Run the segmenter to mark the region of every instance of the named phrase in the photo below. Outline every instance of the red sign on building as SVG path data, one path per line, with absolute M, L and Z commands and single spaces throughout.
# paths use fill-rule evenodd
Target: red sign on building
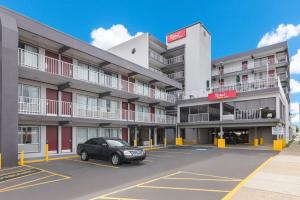
M 182 29 L 182 30 L 177 31 L 168 35 L 167 36 L 167 42 L 170 43 L 172 42 L 186 37 L 186 29 Z
M 211 101 L 216 100 L 220 100 L 225 99 L 238 97 L 237 96 L 236 90 L 228 90 L 226 91 L 219 92 L 208 94 L 208 100 Z

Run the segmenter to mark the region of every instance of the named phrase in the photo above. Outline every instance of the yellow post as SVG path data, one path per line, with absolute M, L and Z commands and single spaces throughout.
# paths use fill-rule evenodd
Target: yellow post
M 167 138 L 165 136 L 164 141 L 164 146 L 166 149 L 167 145 Z
M 45 157 L 45 161 L 48 162 L 49 160 L 49 147 L 47 143 L 46 146 Z
M 276 151 L 282 151 L 282 140 L 280 139 L 276 140 L 274 140 L 273 143 L 273 150 Z
M 254 143 L 253 143 L 256 148 L 258 145 L 258 139 L 256 138 L 254 138 Z
M 0 170 L 2 167 L 2 156 L 0 152 Z
M 282 145 L 284 149 L 286 146 L 286 139 L 284 137 L 282 140 Z
M 216 145 L 217 147 L 218 142 L 218 138 L 216 137 L 214 137 L 214 145 Z
M 260 145 L 263 145 L 264 144 L 264 140 L 262 136 L 260 139 Z
M 218 139 L 218 143 L 217 141 L 218 145 L 217 143 L 218 147 L 219 148 L 225 148 L 225 139 Z
M 179 138 L 176 138 L 176 145 L 181 146 L 183 145 L 183 140 L 180 136 Z
M 24 151 L 21 151 L 20 158 L 20 166 L 24 166 Z

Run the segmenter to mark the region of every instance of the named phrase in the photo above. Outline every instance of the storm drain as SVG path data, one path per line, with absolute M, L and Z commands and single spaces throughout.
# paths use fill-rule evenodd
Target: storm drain
M 41 170 L 33 168 L 30 169 L 22 170 L 14 172 L 11 172 L 6 174 L 0 175 L 0 183 L 4 181 L 7 181 L 8 180 L 17 178 L 29 175 L 34 174 L 41 171 Z

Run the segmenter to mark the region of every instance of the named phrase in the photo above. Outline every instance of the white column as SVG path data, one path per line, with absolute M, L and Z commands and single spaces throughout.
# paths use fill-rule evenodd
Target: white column
M 220 126 L 220 138 L 223 139 L 223 126 Z
M 58 152 L 59 154 L 62 153 L 62 144 L 61 146 L 62 142 L 62 127 L 60 126 L 58 126 Z
M 276 97 L 276 116 L 274 116 L 278 119 L 280 119 L 280 98 L 278 97 Z
M 151 128 L 149 128 L 148 131 L 149 142 L 149 146 L 150 146 L 151 138 L 152 140 L 151 135 Z M 153 142 L 153 140 L 151 141 Z M 154 143 L 152 143 L 152 144 L 153 144 Z
M 72 127 L 72 152 L 75 153 L 76 153 L 77 145 L 77 127 Z
M 154 145 L 157 145 L 157 128 L 154 128 Z
M 44 57 L 45 53 L 45 49 L 44 49 L 40 47 L 39 48 L 39 61 L 38 59 L 39 63 L 38 61 L 38 67 L 41 71 L 45 71 L 45 62 Z
M 59 54 L 58 57 L 59 62 L 58 63 L 58 74 L 61 75 L 62 73 L 61 69 L 62 71 L 61 66 L 61 54 Z
M 136 146 L 138 146 L 137 141 L 137 136 L 138 132 L 137 127 L 133 128 L 135 129 L 135 137 L 134 141 L 136 142 Z
M 130 144 L 130 128 L 127 128 L 128 140 L 127 142 Z
M 58 105 L 58 115 L 61 116 L 62 114 L 62 103 L 61 105 L 62 97 L 62 92 L 60 91 L 58 91 L 58 102 L 59 100 Z

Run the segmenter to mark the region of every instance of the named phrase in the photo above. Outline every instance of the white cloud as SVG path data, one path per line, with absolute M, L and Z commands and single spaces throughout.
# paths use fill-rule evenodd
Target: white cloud
M 106 50 L 114 46 L 129 40 L 133 38 L 142 34 L 142 32 L 138 32 L 134 35 L 130 34 L 125 26 L 121 24 L 116 24 L 111 26 L 111 27 L 107 29 L 100 27 L 96 29 L 92 30 L 91 35 L 92 40 L 91 44 L 102 49 Z
M 298 36 L 300 33 L 300 24 L 296 25 L 290 24 L 280 24 L 275 31 L 268 32 L 262 37 L 257 46 L 260 47 L 266 46 L 280 42 L 282 42 L 294 37 Z
M 300 93 L 300 82 L 296 81 L 295 79 L 291 79 L 290 81 L 291 93 Z
M 290 65 L 290 69 L 292 74 L 300 74 L 300 49 L 298 49 L 296 54 L 291 57 L 290 60 L 291 60 Z
M 299 113 L 297 114 L 295 114 L 291 116 L 291 122 L 294 123 L 298 123 L 299 121 Z
M 298 114 L 299 112 L 299 103 L 297 102 L 292 102 L 290 105 L 290 109 L 291 107 L 290 112 L 293 114 Z

